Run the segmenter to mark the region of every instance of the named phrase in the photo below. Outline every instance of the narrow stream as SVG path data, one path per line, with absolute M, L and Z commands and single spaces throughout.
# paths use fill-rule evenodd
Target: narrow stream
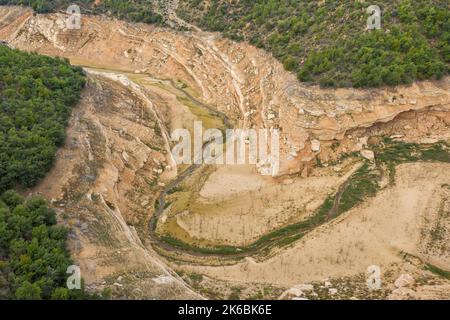
M 152 245 L 160 248 L 166 251 L 179 253 L 197 257 L 211 257 L 233 259 L 239 259 L 254 255 L 266 249 L 270 249 L 275 244 L 283 239 L 305 234 L 308 230 L 299 231 L 299 233 L 288 233 L 275 237 L 271 238 L 266 241 L 258 241 L 244 248 L 234 247 L 227 247 L 230 251 L 226 253 L 217 253 L 214 247 L 210 249 L 191 247 L 187 244 L 183 247 L 171 244 L 165 241 L 158 236 L 156 231 L 158 222 L 166 207 L 167 203 L 166 198 L 174 188 L 180 186 L 183 182 L 204 165 L 199 165 L 193 164 L 179 174 L 175 180 L 168 184 L 160 194 L 155 203 L 156 210 L 151 217 L 149 224 L 149 237 Z M 198 100 L 185 90 L 178 87 L 173 79 L 157 79 L 147 75 L 141 74 L 138 76 L 145 76 L 145 79 L 168 87 L 187 99 L 194 105 L 204 109 L 210 116 L 220 120 L 225 128 L 229 129 L 233 128 L 232 121 L 223 113 Z M 348 186 L 348 182 L 344 182 L 339 188 L 335 195 L 333 205 L 326 216 L 324 223 L 337 216 L 337 210 L 342 195 Z M 131 79 L 127 76 L 132 74 L 123 71 L 99 68 L 87 66 L 82 66 L 87 68 L 117 75 L 125 76 L 131 82 L 141 87 L 142 86 Z M 203 146 L 203 150 L 207 147 L 210 142 L 206 142 Z

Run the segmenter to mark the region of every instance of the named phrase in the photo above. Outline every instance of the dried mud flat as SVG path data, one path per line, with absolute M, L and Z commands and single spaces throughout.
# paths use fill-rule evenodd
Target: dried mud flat
M 166 212 L 166 231 L 184 240 L 199 243 L 242 246 L 290 223 L 307 219 L 363 163 L 361 156 L 340 161 L 342 155 L 372 149 L 375 141 L 387 136 L 399 141 L 432 144 L 450 139 L 450 99 L 448 78 L 438 82 L 421 82 L 408 87 L 371 90 L 326 90 L 301 85 L 269 55 L 246 44 L 236 44 L 217 35 L 199 31 L 183 33 L 151 26 L 130 24 L 103 17 L 84 17 L 81 31 L 70 31 L 57 27 L 62 15 L 35 15 L 18 7 L 0 7 L 0 38 L 21 49 L 70 58 L 73 63 L 87 67 L 88 83 L 79 106 L 73 111 L 66 144 L 59 152 L 56 166 L 34 192 L 41 193 L 58 209 L 60 221 L 71 228 L 71 249 L 89 288 L 96 290 L 111 287 L 116 298 L 305 298 L 450 298 L 448 274 L 442 271 L 449 270 L 450 163 L 418 162 L 401 164 L 396 169 L 394 183 L 386 183 L 376 196 L 311 231 L 299 240 L 275 250 L 263 259 L 247 258 L 222 264 L 215 259 L 195 259 L 156 250 L 148 236 L 148 226 L 158 196 L 183 168 L 176 168 L 170 155 L 169 131 L 182 127 L 190 128 L 194 120 L 205 120 L 212 126 L 220 122 L 210 116 L 202 104 L 222 112 L 238 127 L 274 127 L 282 129 L 282 177 L 262 177 L 252 166 L 210 168 L 207 175 L 195 174 L 184 182 L 183 189 L 192 193 L 177 192 L 169 196 L 173 202 Z M 365 272 L 370 265 L 380 265 L 382 272 L 383 290 L 368 293 Z M 185 209 L 186 198 L 191 205 Z

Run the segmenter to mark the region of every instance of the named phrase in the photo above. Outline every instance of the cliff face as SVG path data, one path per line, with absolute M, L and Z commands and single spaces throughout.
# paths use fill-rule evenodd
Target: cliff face
M 183 83 L 204 102 L 225 113 L 231 118 L 237 120 L 240 127 L 256 127 L 279 128 L 282 133 L 281 174 L 300 172 L 307 166 L 312 166 L 317 155 L 325 162 L 337 157 L 342 152 L 361 149 L 360 138 L 366 139 L 364 130 L 357 131 L 360 136 L 352 136 L 346 147 L 331 151 L 330 146 L 337 141 L 341 141 L 347 133 L 359 128 L 369 128 L 378 123 L 386 123 L 395 120 L 398 115 L 410 111 L 427 111 L 439 112 L 438 118 L 448 125 L 448 115 L 450 100 L 449 79 L 417 83 L 410 86 L 364 90 L 347 89 L 331 90 L 302 85 L 269 54 L 245 43 L 234 43 L 215 34 L 198 31 L 182 33 L 146 25 L 133 25 L 103 17 L 93 16 L 83 16 L 81 30 L 68 30 L 64 28 L 65 15 L 33 15 L 28 11 L 16 8 L 0 8 L 0 37 L 15 47 L 70 58 L 73 63 L 150 74 L 158 77 L 175 79 Z M 426 138 L 428 131 L 423 136 L 414 138 Z

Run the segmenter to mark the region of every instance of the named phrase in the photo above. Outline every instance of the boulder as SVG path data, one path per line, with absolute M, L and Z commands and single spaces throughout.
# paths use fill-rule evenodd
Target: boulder
M 361 153 L 361 156 L 368 160 L 373 161 L 375 159 L 375 155 L 373 151 L 369 150 L 361 150 L 360 155 Z
M 304 297 L 306 293 L 310 293 L 313 294 L 314 292 L 314 286 L 310 284 L 299 284 L 287 290 L 281 295 L 279 299 L 284 299 L 294 297 L 298 298 L 300 297 Z
M 303 292 L 310 292 L 314 291 L 314 286 L 310 284 L 300 284 L 293 287 L 300 290 Z
M 413 277 L 411 275 L 407 274 L 401 274 L 398 279 L 394 283 L 397 288 L 401 288 L 411 286 L 415 281 Z
M 330 288 L 329 290 L 329 294 L 332 295 L 336 295 L 338 292 L 338 290 L 334 288 Z
M 398 288 L 393 291 L 392 292 L 388 297 L 389 300 L 397 300 L 402 299 L 405 297 L 410 297 L 414 296 L 415 292 L 415 291 L 405 287 L 400 287 L 402 288 Z
M 122 152 L 122 157 L 125 162 L 128 163 L 129 161 L 129 156 L 127 152 L 125 151 Z
M 376 146 L 380 145 L 381 141 L 381 139 L 379 137 L 375 136 L 371 136 L 368 140 L 368 146 Z
M 311 150 L 314 152 L 319 152 L 321 149 L 321 144 L 319 140 L 312 140 L 311 143 Z
M 286 295 L 292 295 L 296 297 L 300 297 L 304 295 L 304 292 L 303 291 L 299 289 L 294 287 L 295 288 L 291 288 L 286 291 Z

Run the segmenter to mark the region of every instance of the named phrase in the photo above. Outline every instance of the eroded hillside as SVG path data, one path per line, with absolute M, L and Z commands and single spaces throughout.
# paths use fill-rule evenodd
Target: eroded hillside
M 106 287 L 112 288 L 115 296 L 119 298 L 198 298 L 199 296 L 192 291 L 150 251 L 143 245 L 140 238 L 145 234 L 149 218 L 148 213 L 164 180 L 161 176 L 163 172 L 170 177 L 170 167 L 167 162 L 164 138 L 160 136 L 159 124 L 151 105 L 125 84 L 107 78 L 89 74 L 87 87 L 84 91 L 81 103 L 73 112 L 67 135 L 67 141 L 65 147 L 59 150 L 57 162 L 51 172 L 34 191 L 50 199 L 53 206 L 61 212 L 60 219 L 72 232 L 69 238 L 71 251 L 82 269 L 82 274 L 89 288 L 99 290 Z
M 64 29 L 64 14 L 33 15 L 31 11 L 15 7 L 0 7 L 0 37 L 16 48 L 69 58 L 73 64 L 84 66 L 89 80 L 81 103 L 73 112 L 66 145 L 59 153 L 55 168 L 35 191 L 44 194 L 61 212 L 61 220 L 73 228 L 72 251 L 82 267 L 84 277 L 91 288 L 114 287 L 116 297 L 148 297 L 170 298 L 197 297 L 186 283 L 208 297 L 277 298 L 285 291 L 282 297 L 337 298 L 447 296 L 448 280 L 424 269 L 430 266 L 444 270 L 450 269 L 448 243 L 448 208 L 450 116 L 449 79 L 416 83 L 410 86 L 365 90 L 343 89 L 334 90 L 302 85 L 269 54 L 245 43 L 235 43 L 216 34 L 199 31 L 180 32 L 149 25 L 131 24 L 99 16 L 83 16 L 81 30 Z M 226 116 L 235 127 L 279 128 L 282 134 L 281 172 L 278 177 L 262 177 L 254 166 L 230 167 L 203 167 L 181 181 L 175 191 L 166 188 L 184 168 L 177 167 L 171 159 L 169 133 L 178 128 L 191 129 L 194 121 L 203 120 L 206 128 L 224 125 L 214 110 Z M 382 265 L 386 285 L 381 293 L 367 292 L 364 274 L 369 265 Z M 204 254 L 204 248 L 220 248 L 229 254 L 232 247 L 232 257 Z M 396 287 L 393 281 L 406 272 L 416 280 Z M 159 215 L 154 235 L 148 228 L 156 211 Z M 157 206 L 161 192 L 167 192 L 163 209 Z M 349 193 L 366 189 L 358 201 Z M 301 232 L 288 228 L 299 223 Z M 191 246 L 183 251 L 178 242 Z M 313 288 L 298 285 L 313 282 Z M 172 241 L 160 243 L 168 235 Z M 286 233 L 273 234 L 288 227 Z M 375 189 L 365 188 L 365 182 Z
M 368 127 L 377 122 L 389 121 L 402 112 L 430 108 L 448 108 L 448 78 L 438 82 L 424 82 L 407 87 L 400 87 L 393 89 L 357 90 L 350 89 L 328 90 L 300 85 L 293 75 L 286 72 L 278 62 L 263 51 L 243 43 L 238 44 L 222 38 L 216 34 L 197 32 L 181 33 L 146 25 L 132 25 L 122 22 L 96 16 L 85 16 L 82 30 L 65 30 L 63 15 L 42 15 L 32 16 L 31 12 L 20 9 L 1 9 L 9 12 L 1 14 L 12 22 L 1 30 L 0 36 L 16 47 L 48 54 L 69 57 L 74 63 L 150 74 L 163 78 L 177 79 L 182 81 L 205 102 L 241 122 L 241 127 L 260 126 L 281 128 L 283 142 L 282 173 L 300 171 L 316 156 L 311 149 L 311 141 L 316 139 L 322 143 L 321 161 L 325 162 L 331 158 L 329 147 L 335 140 L 341 140 L 347 131 L 359 127 Z

